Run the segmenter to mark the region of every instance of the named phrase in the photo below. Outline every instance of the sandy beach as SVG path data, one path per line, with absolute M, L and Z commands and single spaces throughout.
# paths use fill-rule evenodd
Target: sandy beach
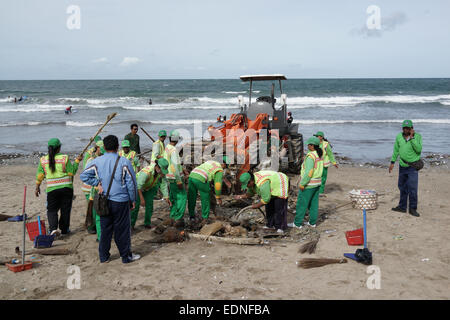
M 54 242 L 54 246 L 71 247 L 73 254 L 57 256 L 34 255 L 36 263 L 30 271 L 13 273 L 4 266 L 0 266 L 0 299 L 239 299 L 450 299 L 450 273 L 450 237 L 448 232 L 450 205 L 448 194 L 450 170 L 441 168 L 427 168 L 421 171 L 419 181 L 419 218 L 390 210 L 398 203 L 397 166 L 391 175 L 385 168 L 370 168 L 346 165 L 337 169 L 330 169 L 325 198 L 320 199 L 320 217 L 317 230 L 321 234 L 315 255 L 297 253 L 302 242 L 287 241 L 275 241 L 259 246 L 250 246 L 201 241 L 192 239 L 182 243 L 156 244 L 147 242 L 155 236 L 154 231 L 143 228 L 143 209 L 141 209 L 136 231 L 132 235 L 132 249 L 143 256 L 139 261 L 126 265 L 122 264 L 116 248 L 112 243 L 112 262 L 100 265 L 98 258 L 98 246 L 94 235 L 90 235 L 84 230 L 85 204 L 78 175 L 75 180 L 75 196 L 71 219 L 72 235 Z M 349 201 L 348 192 L 354 188 L 373 189 L 379 193 L 378 210 L 367 211 L 368 245 L 373 254 L 373 264 L 379 267 L 381 272 L 381 289 L 367 289 L 366 282 L 370 274 L 366 273 L 367 266 L 351 261 L 345 264 L 335 264 L 313 269 L 300 269 L 296 263 L 302 257 L 342 258 L 344 252 L 354 252 L 358 247 L 347 245 L 344 232 L 362 227 L 362 212 L 349 206 L 336 207 Z M 14 215 L 22 213 L 23 186 L 28 185 L 27 214 L 35 219 L 38 214 L 46 221 L 45 194 L 38 198 L 34 196 L 35 165 L 30 164 L 4 165 L 0 167 L 0 193 L 2 204 L 0 213 Z M 13 250 L 22 245 L 22 223 L 2 221 L 0 225 L 0 256 L 20 258 Z M 67 289 L 68 269 L 71 265 L 79 266 L 81 274 L 81 289 Z M 155 203 L 156 208 L 152 220 L 156 224 L 168 216 L 168 207 L 162 201 Z M 27 249 L 32 250 L 32 243 L 27 236 Z M 293 215 L 289 214 L 287 222 L 293 221 Z M 219 207 L 217 215 L 222 214 Z

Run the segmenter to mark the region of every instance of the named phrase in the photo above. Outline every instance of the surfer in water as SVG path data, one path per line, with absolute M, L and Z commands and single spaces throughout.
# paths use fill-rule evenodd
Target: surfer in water
M 65 109 L 65 114 L 71 114 L 72 112 L 72 106 L 70 106 Z
M 152 105 L 152 99 L 150 97 L 149 101 L 149 105 Z

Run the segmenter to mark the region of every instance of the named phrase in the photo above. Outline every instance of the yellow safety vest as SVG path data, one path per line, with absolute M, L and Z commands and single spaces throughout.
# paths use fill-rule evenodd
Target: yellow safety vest
M 301 171 L 301 179 L 304 175 L 305 174 L 310 174 L 305 172 L 305 168 L 306 158 L 309 157 L 313 159 L 314 163 L 313 174 L 312 172 L 311 178 L 309 182 L 305 187 L 308 186 L 313 187 L 320 186 L 321 184 L 322 177 L 324 165 L 324 163 L 323 159 L 319 157 L 316 151 L 311 151 L 306 155 L 305 160 L 302 164 Z
M 161 181 L 161 175 L 157 174 L 155 175 L 154 169 L 154 165 L 150 165 L 142 169 L 137 175 L 137 179 L 139 179 L 139 176 L 143 174 L 147 174 L 147 178 L 142 188 L 143 191 L 147 191 L 151 189 L 156 186 L 159 181 Z
M 151 158 L 151 162 L 154 163 L 156 162 L 158 156 L 166 157 L 165 156 L 165 150 L 164 143 L 160 140 L 158 140 L 153 143 L 153 149 Z M 156 145 L 159 145 L 159 152 L 160 153 L 156 154 L 154 146 Z
M 134 159 L 136 155 L 136 153 L 135 151 L 131 151 L 127 154 L 124 154 L 124 151 L 122 150 L 119 151 L 119 156 L 122 156 L 129 160 L 131 160 L 130 161 L 135 172 L 137 171 L 137 167 L 134 162 Z
M 166 178 L 170 180 L 171 178 L 172 180 L 176 179 L 175 175 L 176 171 L 177 171 L 175 166 L 178 166 L 178 170 L 182 176 L 182 172 L 181 163 L 177 164 L 172 163 L 171 158 L 172 154 L 177 152 L 176 147 L 170 144 L 168 144 L 165 149 L 165 157 L 169 164 L 168 169 L 168 173 L 166 174 Z M 179 156 L 177 154 L 178 158 L 179 160 Z
M 40 158 L 40 163 L 44 171 L 46 180 L 47 188 L 67 185 L 72 186 L 72 177 L 67 173 L 66 168 L 66 164 L 68 160 L 68 156 L 66 155 L 59 154 L 55 156 L 55 170 L 56 171 L 52 172 L 49 165 L 49 155 Z
M 289 184 L 289 179 L 284 173 L 272 171 L 266 170 L 268 171 L 261 171 L 254 173 L 256 187 L 260 188 L 268 179 L 270 182 L 271 195 L 277 197 L 285 199 L 288 198 Z
M 329 144 L 328 142 L 324 140 L 322 143 L 323 157 L 323 166 L 325 167 L 329 167 L 331 164 L 329 157 L 326 152 L 326 150 Z
M 222 171 L 223 171 L 221 164 L 216 161 L 210 160 L 208 161 L 207 161 L 201 165 L 193 169 L 191 173 L 196 173 L 200 175 L 204 178 L 205 178 L 205 182 L 214 180 L 214 176 L 217 172 Z

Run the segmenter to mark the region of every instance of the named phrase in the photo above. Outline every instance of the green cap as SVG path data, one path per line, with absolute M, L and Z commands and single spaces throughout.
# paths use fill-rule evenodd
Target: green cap
M 49 147 L 53 147 L 55 148 L 61 146 L 61 143 L 59 139 L 57 138 L 53 138 L 48 141 L 48 145 Z
M 158 134 L 159 137 L 166 136 L 167 136 L 167 134 L 166 130 L 160 130 Z
M 129 140 L 123 140 L 122 143 L 122 147 L 130 147 L 130 143 Z
M 227 164 L 228 166 L 230 163 L 230 162 L 229 158 L 225 155 L 223 157 L 223 163 Z
M 318 131 L 314 136 L 317 136 L 315 137 L 320 136 L 324 137 L 324 133 L 322 131 Z
M 246 189 L 247 191 L 247 186 L 251 178 L 251 176 L 247 171 L 240 176 L 241 190 L 245 191 Z
M 99 136 L 96 136 L 94 139 L 95 142 L 101 141 L 103 139 Z
M 413 127 L 413 124 L 411 120 L 404 120 L 402 124 L 402 128 L 406 128 L 405 127 L 409 128 Z
M 315 137 L 310 137 L 307 141 L 306 143 L 307 145 L 312 144 L 310 145 L 315 145 L 319 146 L 320 145 L 320 141 L 319 138 Z
M 158 166 L 160 167 L 161 171 L 164 175 L 168 173 L 168 168 L 169 164 L 167 160 L 164 158 L 159 158 L 157 161 Z
M 178 131 L 177 130 L 173 130 L 172 132 L 171 130 L 170 136 L 171 140 L 176 141 L 178 141 L 180 137 L 180 135 Z

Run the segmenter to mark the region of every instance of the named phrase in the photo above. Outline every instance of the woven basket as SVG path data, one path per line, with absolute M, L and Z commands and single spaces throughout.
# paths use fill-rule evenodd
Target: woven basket
M 376 191 L 372 190 L 353 190 L 349 192 L 349 193 L 353 208 L 370 210 L 374 210 L 377 209 L 377 195 Z

